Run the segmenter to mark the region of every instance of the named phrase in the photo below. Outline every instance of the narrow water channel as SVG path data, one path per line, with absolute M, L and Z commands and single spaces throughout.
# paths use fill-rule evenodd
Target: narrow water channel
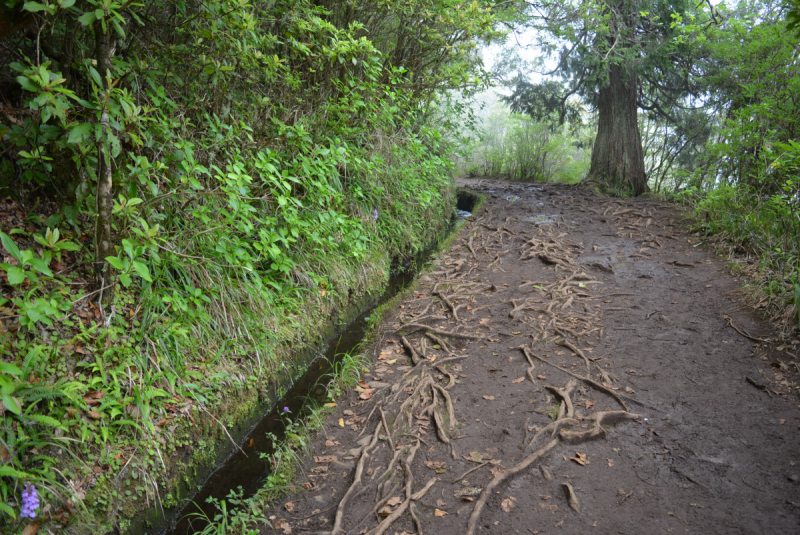
M 370 314 L 381 304 L 389 300 L 410 284 L 437 248 L 432 247 L 404 265 L 399 266 L 391 276 L 384 293 L 353 321 L 344 330 L 328 347 L 324 354 L 313 360 L 304 374 L 294 382 L 289 390 L 246 436 L 242 446 L 246 453 L 238 449 L 210 476 L 202 487 L 183 508 L 179 513 L 175 514 L 162 535 L 190 535 L 203 530 L 207 522 L 193 514 L 202 511 L 209 518 L 213 518 L 216 510 L 213 504 L 207 503 L 208 498 L 226 499 L 232 490 L 242 489 L 244 499 L 253 496 L 259 489 L 269 474 L 269 461 L 262 458 L 262 454 L 273 454 L 275 443 L 267 437 L 274 437 L 279 442 L 285 435 L 284 407 L 288 407 L 293 419 L 306 418 L 309 409 L 306 404 L 310 397 L 322 403 L 326 401 L 326 386 L 334 366 L 345 354 L 351 352 L 362 342 L 370 324 Z M 460 197 L 455 220 L 449 232 L 453 232 L 470 214 L 475 199 Z

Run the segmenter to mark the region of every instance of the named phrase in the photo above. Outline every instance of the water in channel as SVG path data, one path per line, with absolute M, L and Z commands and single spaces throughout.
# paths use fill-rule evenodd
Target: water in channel
M 268 437 L 275 437 L 276 442 L 284 439 L 286 419 L 284 407 L 288 407 L 292 419 L 304 418 L 310 409 L 305 405 L 310 397 L 321 403 L 326 402 L 326 385 L 335 363 L 361 343 L 370 325 L 370 314 L 381 304 L 392 298 L 414 280 L 420 269 L 435 251 L 434 247 L 419 254 L 411 261 L 399 267 L 391 276 L 384 293 L 353 321 L 345 329 L 328 347 L 324 354 L 313 360 L 304 374 L 296 380 L 283 398 L 275 404 L 272 410 L 264 416 L 248 434 L 242 446 L 246 451 L 237 450 L 210 476 L 202 487 L 180 511 L 174 515 L 163 535 L 190 535 L 202 531 L 207 522 L 194 514 L 201 511 L 209 518 L 213 519 L 216 512 L 215 505 L 206 502 L 210 497 L 220 500 L 226 499 L 231 491 L 241 488 L 244 499 L 253 496 L 259 489 L 269 474 L 269 461 L 267 456 L 274 452 L 275 443 Z M 451 229 L 451 233 L 470 215 L 471 203 L 464 203 L 460 196 L 455 222 Z

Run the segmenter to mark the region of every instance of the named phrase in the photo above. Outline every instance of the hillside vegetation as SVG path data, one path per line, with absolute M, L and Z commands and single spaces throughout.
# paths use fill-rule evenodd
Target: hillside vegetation
M 450 220 L 455 200 L 447 128 L 459 119 L 451 112 L 442 123 L 444 91 L 469 91 L 486 82 L 474 47 L 499 37 L 495 23 L 505 15 L 486 2 L 415 0 L 378 2 L 243 0 L 125 2 L 114 0 L 13 0 L 0 6 L 0 69 L 2 164 L 0 299 L 0 417 L 0 531 L 21 531 L 33 518 L 88 534 L 126 527 L 134 512 L 154 504 L 175 505 L 197 466 L 214 458 L 214 444 L 265 400 L 269 384 L 307 348 L 319 342 L 319 332 L 341 308 L 384 286 L 394 257 L 408 257 L 428 245 Z M 41 507 L 27 509 L 22 491 L 33 487 Z

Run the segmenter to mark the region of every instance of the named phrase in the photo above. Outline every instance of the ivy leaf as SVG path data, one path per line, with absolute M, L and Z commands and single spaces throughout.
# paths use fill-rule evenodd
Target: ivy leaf
M 150 274 L 149 268 L 143 263 L 138 261 L 134 261 L 133 266 L 137 273 L 145 280 L 149 282 L 154 282 Z
M 75 127 L 71 130 L 68 138 L 67 143 L 73 144 L 82 142 L 90 136 L 92 132 L 93 128 L 93 124 L 89 123 L 82 123 Z

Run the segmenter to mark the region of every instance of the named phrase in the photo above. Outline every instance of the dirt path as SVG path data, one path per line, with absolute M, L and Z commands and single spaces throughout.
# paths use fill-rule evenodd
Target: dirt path
M 800 406 L 789 375 L 775 366 L 791 358 L 770 344 L 753 340 L 774 335 L 733 296 L 738 284 L 721 262 L 686 234 L 675 209 L 649 199 L 625 200 L 602 198 L 566 185 L 526 186 L 475 180 L 464 182 L 488 196 L 487 206 L 463 229 L 450 251 L 440 257 L 435 271 L 422 279 L 419 290 L 391 314 L 365 392 L 354 392 L 320 433 L 301 481 L 311 489 L 288 497 L 292 512 L 280 505 L 271 514 L 278 533 L 329 532 L 354 534 L 577 533 L 800 533 Z

